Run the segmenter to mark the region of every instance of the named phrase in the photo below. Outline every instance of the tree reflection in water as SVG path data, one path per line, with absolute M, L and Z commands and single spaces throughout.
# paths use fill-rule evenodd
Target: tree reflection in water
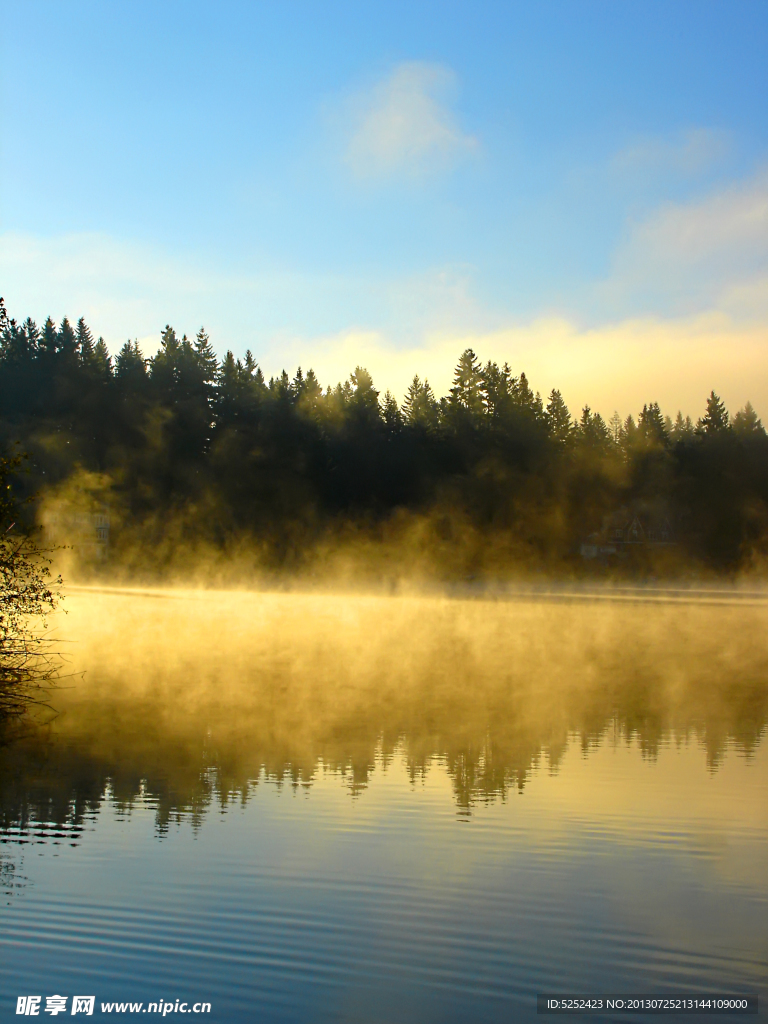
M 75 841 L 106 799 L 127 814 L 139 802 L 152 802 L 161 833 L 175 819 L 201 825 L 210 806 L 247 800 L 258 782 L 310 787 L 320 772 L 337 774 L 353 795 L 366 786 L 377 766 L 402 756 L 414 781 L 440 761 L 450 777 L 459 813 L 524 789 L 530 774 L 542 766 L 555 771 L 569 743 L 580 743 L 585 753 L 605 742 L 635 742 L 651 760 L 663 744 L 699 741 L 714 772 L 730 746 L 748 757 L 761 740 L 768 708 L 767 605 L 691 602 L 673 604 L 522 601 L 168 592 L 154 595 L 79 593 L 68 598 L 69 614 L 60 626 L 74 642 L 73 669 L 85 675 L 52 695 L 58 717 L 36 723 L 0 747 L 0 810 L 5 841 Z

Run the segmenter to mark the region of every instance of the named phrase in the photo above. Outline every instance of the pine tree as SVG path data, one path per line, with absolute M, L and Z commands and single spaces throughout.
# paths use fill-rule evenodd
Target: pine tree
M 41 351 L 48 356 L 54 356 L 58 350 L 58 333 L 55 324 L 50 316 L 47 317 L 42 330 L 40 342 Z
M 736 433 L 742 436 L 760 434 L 765 435 L 765 430 L 752 405 L 748 400 L 743 409 L 737 412 L 733 420 L 733 428 Z
M 57 343 L 57 350 L 68 362 L 76 360 L 77 355 L 77 342 L 76 335 L 68 319 L 65 316 L 59 328 Z
M 294 397 L 297 401 L 301 398 L 305 384 L 305 379 L 300 365 L 297 369 L 295 376 L 291 384 L 291 390 Z
M 422 387 L 420 377 L 416 374 L 408 388 L 403 403 L 403 414 L 405 422 L 413 425 L 415 412 L 418 407 L 419 399 Z
M 707 400 L 706 414 L 698 422 L 697 427 L 698 433 L 709 434 L 725 431 L 729 426 L 729 416 L 724 403 L 713 390 Z
M 359 421 L 363 421 L 371 425 L 381 421 L 381 413 L 378 398 L 378 392 L 374 387 L 371 375 L 364 367 L 357 366 L 349 381 L 354 390 L 350 397 L 349 406 L 351 412 Z
M 337 426 L 343 422 L 352 393 L 351 386 L 348 381 L 343 384 L 339 382 L 335 387 L 328 386 L 322 404 L 323 418 L 330 424 Z
M 155 355 L 149 360 L 150 376 L 153 384 L 169 403 L 173 403 L 176 399 L 176 387 L 179 377 L 180 344 L 174 329 L 167 324 L 161 335 L 161 345 Z
M 489 361 L 482 371 L 482 391 L 485 405 L 490 415 L 495 418 L 502 416 L 509 402 L 512 390 L 517 382 L 511 376 L 511 371 L 507 362 L 500 369 L 495 362 Z
M 77 324 L 76 333 L 76 341 L 77 349 L 80 361 L 83 366 L 90 367 L 92 363 L 94 348 L 92 334 L 83 317 L 80 317 Z
M 30 355 L 34 357 L 38 353 L 40 344 L 40 333 L 35 322 L 31 318 L 27 318 L 23 325 L 26 335 L 28 351 Z
M 303 381 L 299 405 L 302 412 L 307 413 L 316 418 L 319 411 L 319 405 L 322 398 L 322 389 L 312 368 L 307 371 L 306 376 Z
M 0 298 L 0 357 L 5 365 L 9 366 L 14 365 L 18 367 L 31 362 L 38 353 L 39 333 L 35 323 L 29 318 L 19 327 L 14 319 L 8 317 L 5 308 Z
M 484 412 L 483 389 L 483 377 L 477 357 L 472 349 L 468 348 L 463 352 L 455 369 L 453 385 L 450 391 L 450 404 L 453 410 L 460 411 L 473 417 L 480 417 Z
M 669 432 L 671 439 L 676 443 L 690 439 L 695 433 L 693 424 L 691 420 L 690 416 L 683 417 L 682 412 L 679 410 L 673 425 Z
M 545 421 L 550 435 L 559 445 L 563 446 L 567 444 L 573 435 L 573 427 L 570 413 L 559 390 L 553 389 L 549 397 L 545 415 Z
M 421 382 L 419 376 L 415 375 L 405 397 L 403 405 L 403 418 L 409 426 L 427 429 L 433 429 L 437 426 L 439 418 L 439 407 L 428 381 Z
M 286 370 L 283 369 L 279 378 L 275 380 L 274 392 L 278 400 L 286 404 L 290 403 L 293 398 L 293 392 L 291 386 L 291 382 Z
M 668 439 L 663 417 L 658 403 L 645 404 L 639 416 L 638 433 L 647 444 L 654 445 L 665 445 Z
M 535 411 L 537 406 L 536 398 L 529 384 L 525 373 L 522 372 L 512 388 L 512 397 L 515 404 L 521 407 Z M 540 405 L 540 399 L 538 404 Z
M 202 382 L 210 401 L 213 397 L 213 390 L 218 374 L 218 359 L 210 343 L 209 337 L 201 325 L 195 339 L 194 348 Z
M 142 354 L 136 340 L 132 344 L 130 340 L 125 342 L 118 354 L 115 361 L 115 377 L 119 384 L 132 391 L 139 391 L 148 380 L 147 361 Z
M 621 445 L 623 434 L 623 423 L 618 411 L 614 411 L 608 425 L 612 441 L 617 447 Z
M 580 444 L 589 448 L 605 449 L 609 446 L 611 439 L 609 430 L 602 417 L 599 413 L 593 414 L 587 404 L 583 409 L 577 429 L 577 434 Z
M 316 403 L 322 395 L 322 390 L 315 373 L 311 367 L 307 372 L 304 385 L 304 395 Z
M 112 366 L 111 357 L 104 339 L 100 336 L 93 350 L 93 365 L 97 375 L 103 379 L 109 379 L 112 375 Z
M 216 416 L 219 424 L 226 426 L 234 424 L 240 420 L 245 409 L 243 400 L 250 389 L 250 376 L 244 369 L 240 361 L 236 360 L 231 350 L 228 350 L 217 372 L 217 385 L 215 403 Z
M 404 420 L 392 391 L 387 390 L 383 398 L 382 409 L 385 426 L 389 434 L 396 434 L 403 428 Z

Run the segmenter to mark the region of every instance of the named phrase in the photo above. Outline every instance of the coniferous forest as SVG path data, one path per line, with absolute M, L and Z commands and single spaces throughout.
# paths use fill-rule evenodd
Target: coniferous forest
M 166 326 L 156 355 L 149 359 L 130 341 L 112 356 L 101 338 L 95 340 L 85 321 L 16 322 L 0 303 L 0 429 L 4 450 L 28 452 L 30 471 L 18 486 L 41 495 L 79 495 L 108 514 L 110 523 L 109 563 L 172 565 L 179 551 L 256 551 L 261 565 L 277 572 L 310 569 L 321 550 L 401 552 L 404 568 L 418 563 L 443 576 L 498 577 L 516 569 L 558 573 L 729 573 L 760 569 L 768 553 L 768 436 L 751 404 L 731 415 L 715 392 L 702 397 L 701 417 L 695 422 L 649 401 L 638 414 L 606 420 L 586 407 L 574 416 L 557 390 L 542 398 L 518 369 L 481 362 L 469 348 L 459 357 L 449 395 L 436 397 L 427 381 L 415 376 L 401 405 L 389 392 L 381 395 L 367 370 L 358 366 L 345 382 L 324 387 L 310 368 L 267 380 L 250 351 L 239 361 L 229 351 L 220 363 L 204 330 L 191 340 Z

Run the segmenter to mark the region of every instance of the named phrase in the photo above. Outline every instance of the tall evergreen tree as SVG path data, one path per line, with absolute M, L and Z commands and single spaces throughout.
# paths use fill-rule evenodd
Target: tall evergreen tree
M 611 439 L 609 430 L 602 417 L 599 413 L 593 414 L 588 405 L 583 408 L 577 431 L 577 438 L 582 446 L 595 449 L 606 450 L 610 445 Z
M 507 410 L 511 396 L 517 384 L 516 379 L 512 378 L 509 366 L 507 362 L 500 368 L 495 362 L 489 361 L 482 370 L 482 390 L 485 406 L 490 416 L 497 419 L 503 416 Z
M 208 403 L 212 405 L 214 397 L 214 390 L 218 372 L 218 359 L 210 343 L 210 339 L 202 326 L 196 334 L 194 346 L 200 377 L 200 385 Z
M 300 410 L 313 418 L 317 417 L 319 407 L 322 397 L 322 389 L 312 368 L 307 371 L 306 376 L 303 381 L 299 403 Z
M 76 331 L 76 345 L 81 364 L 89 368 L 92 364 L 94 348 L 93 337 L 83 317 L 80 317 L 77 324 Z
M 621 444 L 623 435 L 623 423 L 618 411 L 615 410 L 608 424 L 608 426 L 612 441 L 618 448 Z
M 714 391 L 711 391 L 710 395 L 707 400 L 706 414 L 698 421 L 697 428 L 700 433 L 709 434 L 717 433 L 727 430 L 729 426 L 729 416 L 724 403 Z
M 665 446 L 668 439 L 666 426 L 658 403 L 654 403 L 645 404 L 639 416 L 638 427 L 639 436 L 648 444 Z
M 147 362 L 140 350 L 137 341 L 130 342 L 130 340 L 125 342 L 118 354 L 115 361 L 115 377 L 121 386 L 133 392 L 139 392 L 145 387 L 148 379 Z
M 48 357 L 52 357 L 56 355 L 58 351 L 58 333 L 55 324 L 50 316 L 48 316 L 43 326 L 40 341 L 40 348 L 42 353 Z
M 350 413 L 360 422 L 364 422 L 369 425 L 378 424 L 381 420 L 381 412 L 378 397 L 378 391 L 374 388 L 371 374 L 364 368 L 358 365 L 350 378 L 350 382 L 354 390 L 349 403 Z
M 466 414 L 473 418 L 480 418 L 484 412 L 483 389 L 483 377 L 477 356 L 471 348 L 467 348 L 460 357 L 454 373 L 453 385 L 450 391 L 450 405 L 453 410 Z
M 387 390 L 382 401 L 382 414 L 388 434 L 395 434 L 400 432 L 404 424 L 404 418 L 400 411 L 397 401 L 391 391 Z
M 58 334 L 57 345 L 57 349 L 61 356 L 66 359 L 68 363 L 73 363 L 77 355 L 77 340 L 75 332 L 70 323 L 67 317 L 63 318 Z
M 432 430 L 436 428 L 439 420 L 439 406 L 427 379 L 422 383 L 418 375 L 415 375 L 406 393 L 403 405 L 403 418 L 409 426 Z
M 94 348 L 92 360 L 94 368 L 98 376 L 102 379 L 106 379 L 112 376 L 112 364 L 111 357 L 104 339 L 100 336 Z
M 535 408 L 535 396 L 529 385 L 526 375 L 523 371 L 516 382 L 513 392 L 514 401 L 521 407 L 531 409 Z
M 671 430 L 669 432 L 671 439 L 676 443 L 691 439 L 694 434 L 694 427 L 690 416 L 683 417 L 682 413 L 679 409 L 677 415 Z
M 621 442 L 621 446 L 625 455 L 629 456 L 638 438 L 638 432 L 636 423 L 631 413 L 626 418 L 624 422 Z
M 155 356 L 150 359 L 149 363 L 151 380 L 157 391 L 168 401 L 172 403 L 177 400 L 176 387 L 179 377 L 180 344 L 174 329 L 167 324 L 161 334 L 161 344 Z
M 549 434 L 559 445 L 563 446 L 567 444 L 573 435 L 573 426 L 571 416 L 559 390 L 553 389 L 549 397 L 545 415 L 545 420 Z
M 741 436 L 757 435 L 766 433 L 762 423 L 750 402 L 748 400 L 743 409 L 738 411 L 735 415 L 733 421 L 733 428 L 735 432 Z

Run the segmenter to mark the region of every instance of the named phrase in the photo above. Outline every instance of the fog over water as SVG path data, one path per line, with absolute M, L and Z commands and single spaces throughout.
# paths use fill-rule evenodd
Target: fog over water
M 332 1020 L 383 1020 L 514 1019 L 535 1015 L 535 993 L 553 989 L 667 991 L 708 984 L 730 991 L 765 990 L 768 949 L 768 763 L 764 740 L 768 708 L 768 604 L 759 593 L 596 591 L 531 592 L 502 597 L 81 589 L 72 589 L 52 626 L 65 643 L 69 676 L 0 749 L 3 907 L 17 938 L 4 941 L 4 991 L 22 984 L 98 991 L 101 999 L 210 998 L 218 1019 Z

